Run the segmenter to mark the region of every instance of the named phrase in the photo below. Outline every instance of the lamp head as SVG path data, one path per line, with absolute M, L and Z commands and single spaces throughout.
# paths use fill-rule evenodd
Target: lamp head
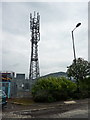
M 75 26 L 78 27 L 82 24 L 80 23 L 79 23 Z

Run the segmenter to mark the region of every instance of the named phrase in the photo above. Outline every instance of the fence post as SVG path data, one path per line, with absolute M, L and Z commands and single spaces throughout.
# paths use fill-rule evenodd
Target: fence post
M 10 82 L 8 82 L 8 98 L 10 98 Z

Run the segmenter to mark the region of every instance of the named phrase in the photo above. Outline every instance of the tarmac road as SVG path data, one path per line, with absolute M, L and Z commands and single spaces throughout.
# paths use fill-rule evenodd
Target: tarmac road
M 88 118 L 88 101 L 87 99 L 85 100 L 80 100 L 75 102 L 77 103 L 64 103 L 60 102 L 59 104 L 59 102 L 55 103 L 43 104 L 37 104 L 30 106 L 27 107 L 19 105 L 11 104 L 9 102 L 8 107 L 9 108 L 4 109 L 3 112 L 3 118 Z
M 59 113 L 50 115 L 46 116 L 48 115 L 43 116 L 45 115 L 42 116 L 39 116 L 39 118 L 88 118 L 88 106 L 86 105 L 83 106 L 73 110 L 67 111 L 63 113 Z

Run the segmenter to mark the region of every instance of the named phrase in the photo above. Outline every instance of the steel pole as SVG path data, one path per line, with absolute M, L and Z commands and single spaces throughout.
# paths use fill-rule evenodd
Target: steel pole
M 73 46 L 74 58 L 75 62 L 76 61 L 76 57 L 75 48 L 74 39 L 74 35 L 72 30 L 72 40 Z

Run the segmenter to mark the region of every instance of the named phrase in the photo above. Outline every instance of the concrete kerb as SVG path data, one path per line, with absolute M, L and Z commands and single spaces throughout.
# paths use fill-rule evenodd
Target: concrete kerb
M 72 104 L 76 103 L 76 101 L 64 101 L 65 104 Z

